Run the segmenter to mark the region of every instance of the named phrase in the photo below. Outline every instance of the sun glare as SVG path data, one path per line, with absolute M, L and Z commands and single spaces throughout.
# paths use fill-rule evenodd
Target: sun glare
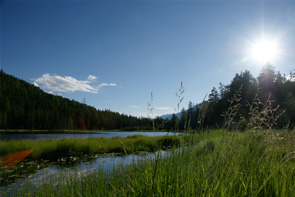
M 257 61 L 265 63 L 267 62 L 271 62 L 277 59 L 278 57 L 278 47 L 276 43 L 276 42 L 268 40 L 263 40 L 265 39 L 258 41 L 257 42 L 253 44 L 253 47 L 251 51 L 253 59 Z

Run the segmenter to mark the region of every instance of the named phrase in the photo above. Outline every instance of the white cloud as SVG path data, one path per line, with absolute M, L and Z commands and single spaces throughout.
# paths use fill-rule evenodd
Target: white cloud
M 169 110 L 167 111 L 173 111 L 173 108 L 169 107 L 154 107 L 154 110 L 167 110 L 165 111 Z M 137 109 L 147 109 L 147 107 L 146 106 L 142 106 L 130 105 L 129 107 Z
M 33 82 L 33 84 L 35 87 L 39 87 L 39 85 L 35 82 Z
M 51 91 L 45 91 L 46 93 L 54 95 L 55 94 Z
M 147 111 L 147 106 L 129 105 L 128 107 L 133 109 L 130 109 L 130 114 L 131 114 L 138 117 L 145 117 L 152 116 L 152 118 L 160 117 L 161 115 L 168 114 L 172 114 L 174 113 L 174 109 L 170 107 L 154 107 L 153 114 L 149 114 L 148 109 Z
M 156 110 L 165 110 L 172 111 L 174 110 L 170 107 L 155 107 Z
M 143 109 L 145 107 L 133 105 L 128 106 L 131 108 L 138 109 Z
M 89 75 L 87 79 L 91 81 L 93 81 L 97 79 L 97 77 L 93 75 Z
M 295 78 L 293 76 L 292 79 L 290 75 L 288 76 L 286 76 L 286 80 L 293 82 L 295 81 Z
M 99 89 L 105 86 L 118 86 L 114 83 L 103 83 L 99 85 L 98 88 Z
M 51 75 L 47 73 L 36 79 L 34 80 L 33 84 L 38 87 L 54 92 L 74 92 L 79 91 L 92 93 L 96 94 L 98 93 L 100 88 L 107 86 L 115 86 L 117 85 L 113 83 L 107 84 L 109 83 L 103 83 L 98 86 L 94 86 L 90 84 L 97 78 L 93 75 L 89 75 L 87 80 L 83 81 L 75 79 L 74 77 L 68 76 L 63 77 L 56 75 Z

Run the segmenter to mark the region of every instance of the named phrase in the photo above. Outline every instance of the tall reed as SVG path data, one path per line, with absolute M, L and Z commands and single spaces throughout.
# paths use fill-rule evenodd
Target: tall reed
M 295 156 L 292 150 L 290 139 L 294 137 L 294 132 L 282 133 L 279 131 L 273 131 L 272 134 L 280 133 L 281 137 L 274 139 L 274 143 L 269 151 L 270 146 L 262 142 L 265 140 L 256 133 L 249 132 L 237 133 L 230 150 L 226 147 L 231 138 L 234 133 L 222 130 L 210 131 L 199 135 L 199 143 L 195 144 L 187 149 L 180 149 L 176 150 L 168 157 L 159 156 L 157 160 L 147 160 L 141 163 L 133 164 L 128 167 L 116 167 L 112 173 L 98 171 L 76 179 L 72 177 L 65 176 L 63 178 L 67 184 L 58 184 L 55 188 L 51 184 L 41 187 L 37 190 L 27 190 L 27 195 L 66 196 L 158 196 L 293 196 L 295 184 L 293 180 L 295 176 Z

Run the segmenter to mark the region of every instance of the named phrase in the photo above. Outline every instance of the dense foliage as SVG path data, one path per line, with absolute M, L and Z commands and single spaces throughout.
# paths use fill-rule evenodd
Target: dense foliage
M 107 110 L 98 110 L 93 107 L 59 96 L 49 94 L 43 91 L 39 88 L 33 85 L 5 73 L 1 69 L 0 78 L 1 82 L 0 95 L 0 129 L 29 129 L 52 130 L 56 129 L 73 130 L 71 129 L 82 130 L 86 129 L 90 130 L 119 129 L 131 130 L 152 129 L 151 120 L 146 118 L 139 118 L 118 113 Z
M 280 72 L 276 72 L 272 65 L 266 64 L 257 79 L 254 78 L 249 71 L 246 71 L 236 74 L 229 85 L 224 85 L 220 83 L 219 91 L 214 86 L 213 88 L 208 96 L 208 100 L 204 101 L 203 103 L 196 106 L 190 102 L 187 110 L 182 109 L 179 125 L 180 130 L 189 129 L 197 130 L 199 127 L 200 113 L 202 109 L 202 106 L 206 108 L 206 114 L 204 117 L 204 123 L 202 126 L 206 128 L 219 128 L 224 126 L 224 116 L 222 116 L 230 106 L 230 102 L 236 95 L 239 104 L 239 108 L 233 120 L 238 128 L 248 124 L 249 119 L 250 107 L 253 103 L 255 96 L 257 101 L 259 101 L 263 104 L 269 100 L 274 108 L 279 106 L 278 110 L 285 111 L 280 117 L 277 122 L 277 127 L 280 128 L 286 127 L 293 128 L 295 123 L 295 84 L 294 75 L 291 71 L 289 76 L 281 75 Z M 178 117 L 175 114 L 170 121 L 170 127 L 172 128 L 177 122 Z

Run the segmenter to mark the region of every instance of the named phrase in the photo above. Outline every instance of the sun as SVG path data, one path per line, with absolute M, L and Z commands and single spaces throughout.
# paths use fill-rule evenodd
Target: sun
M 272 40 L 260 39 L 262 40 L 256 41 L 256 42 L 252 44 L 251 55 L 252 53 L 252 58 L 256 61 L 262 62 L 265 63 L 269 62 L 270 63 L 274 61 L 278 58 L 279 53 L 278 48 L 278 46 L 276 42 Z

